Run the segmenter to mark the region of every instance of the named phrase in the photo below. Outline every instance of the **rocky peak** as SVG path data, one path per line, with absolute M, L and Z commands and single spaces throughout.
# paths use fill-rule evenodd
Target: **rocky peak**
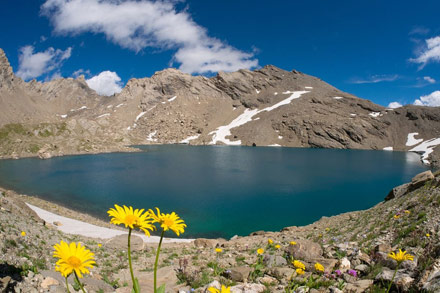
M 83 75 L 81 75 L 77 77 L 76 80 L 81 83 L 86 83 L 85 76 Z
M 4 51 L 0 48 L 0 88 L 5 87 L 9 88 L 14 80 L 16 79 L 11 66 L 6 56 Z
M 178 75 L 179 76 L 190 76 L 192 75 L 183 72 L 175 68 L 166 68 L 166 69 L 155 72 L 152 78 L 154 78 Z

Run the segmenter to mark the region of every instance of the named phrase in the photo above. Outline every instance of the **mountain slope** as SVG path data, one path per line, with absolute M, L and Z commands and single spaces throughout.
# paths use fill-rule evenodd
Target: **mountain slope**
M 434 149 L 440 142 L 440 108 L 408 106 L 392 110 L 343 92 L 316 78 L 294 70 L 289 72 L 270 65 L 256 71 L 242 70 L 231 73 L 220 72 L 214 77 L 192 76 L 171 68 L 155 73 L 151 78 L 131 79 L 120 94 L 109 97 L 99 96 L 87 86 L 83 77 L 76 79 L 59 79 L 44 83 L 33 81 L 27 83 L 15 76 L 4 53 L 0 50 L 0 126 L 4 138 L 0 135 L 1 154 L 6 157 L 34 155 L 38 152 L 46 153 L 46 157 L 53 155 L 121 150 L 131 144 L 169 143 L 214 144 L 365 149 L 390 149 L 402 151 L 414 150 L 424 154 L 423 161 L 438 164 L 438 152 Z M 41 135 L 48 132 L 52 135 Z M 15 123 L 12 129 L 10 123 Z

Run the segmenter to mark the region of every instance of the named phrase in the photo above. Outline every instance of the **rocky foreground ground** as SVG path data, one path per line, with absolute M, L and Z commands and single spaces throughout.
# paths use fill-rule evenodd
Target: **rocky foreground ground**
M 416 175 L 410 183 L 394 188 L 383 202 L 368 210 L 348 213 L 320 220 L 310 225 L 302 227 L 288 227 L 279 232 L 256 232 L 246 237 L 234 237 L 230 240 L 218 239 L 197 239 L 190 243 L 164 244 L 160 259 L 159 284 L 165 283 L 167 292 L 206 292 L 207 287 L 231 286 L 231 292 L 385 292 L 396 268 L 396 262 L 388 257 L 389 252 L 402 249 L 415 256 L 413 261 L 406 261 L 399 268 L 390 292 L 440 292 L 440 172 L 433 174 L 429 171 Z M 0 199 L 0 291 L 5 292 L 66 292 L 64 278 L 54 270 L 53 245 L 61 240 L 82 242 L 96 255 L 97 265 L 88 276 L 82 279 L 88 292 L 131 292 L 131 282 L 126 255 L 126 237 L 119 237 L 106 241 L 64 234 L 57 230 L 56 223 L 45 223 L 25 205 L 26 201 L 46 209 L 89 222 L 99 223 L 99 221 L 52 204 L 2 189 Z M 153 268 L 156 244 L 145 244 L 135 236 L 133 249 L 135 274 L 139 279 L 142 292 L 152 292 Z M 297 275 L 292 260 L 299 260 L 305 264 L 305 275 Z M 71 293 L 79 289 L 73 279 L 69 279 Z M 315 266 L 317 262 L 324 266 L 324 273 L 316 271 Z M 257 252 L 262 247 L 264 252 L 260 257 Z

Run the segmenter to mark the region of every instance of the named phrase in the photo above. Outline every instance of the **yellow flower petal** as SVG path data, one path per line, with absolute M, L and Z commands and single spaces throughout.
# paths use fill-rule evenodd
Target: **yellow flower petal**
M 208 288 L 208 291 L 211 293 L 230 293 L 230 287 L 226 287 L 223 285 L 222 284 L 221 290 L 217 289 L 213 287 Z

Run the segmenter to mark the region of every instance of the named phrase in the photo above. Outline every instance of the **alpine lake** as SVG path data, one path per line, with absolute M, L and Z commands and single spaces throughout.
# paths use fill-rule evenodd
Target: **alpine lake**
M 384 199 L 393 187 L 410 181 L 413 176 L 430 168 L 421 163 L 419 154 L 404 152 L 268 147 L 160 145 L 156 146 L 139 146 L 143 152 L 133 153 L 119 153 L 57 157 L 47 160 L 32 158 L 16 160 L 0 160 L 0 186 L 28 195 L 32 195 L 109 221 L 107 210 L 117 204 L 147 209 L 159 207 L 162 212 L 168 213 L 174 211 L 184 220 L 188 227 L 181 237 L 190 238 L 204 237 L 211 238 L 229 238 L 235 235 L 246 235 L 257 230 L 278 231 L 284 227 L 310 224 L 324 216 L 331 216 L 346 212 L 370 208 Z

